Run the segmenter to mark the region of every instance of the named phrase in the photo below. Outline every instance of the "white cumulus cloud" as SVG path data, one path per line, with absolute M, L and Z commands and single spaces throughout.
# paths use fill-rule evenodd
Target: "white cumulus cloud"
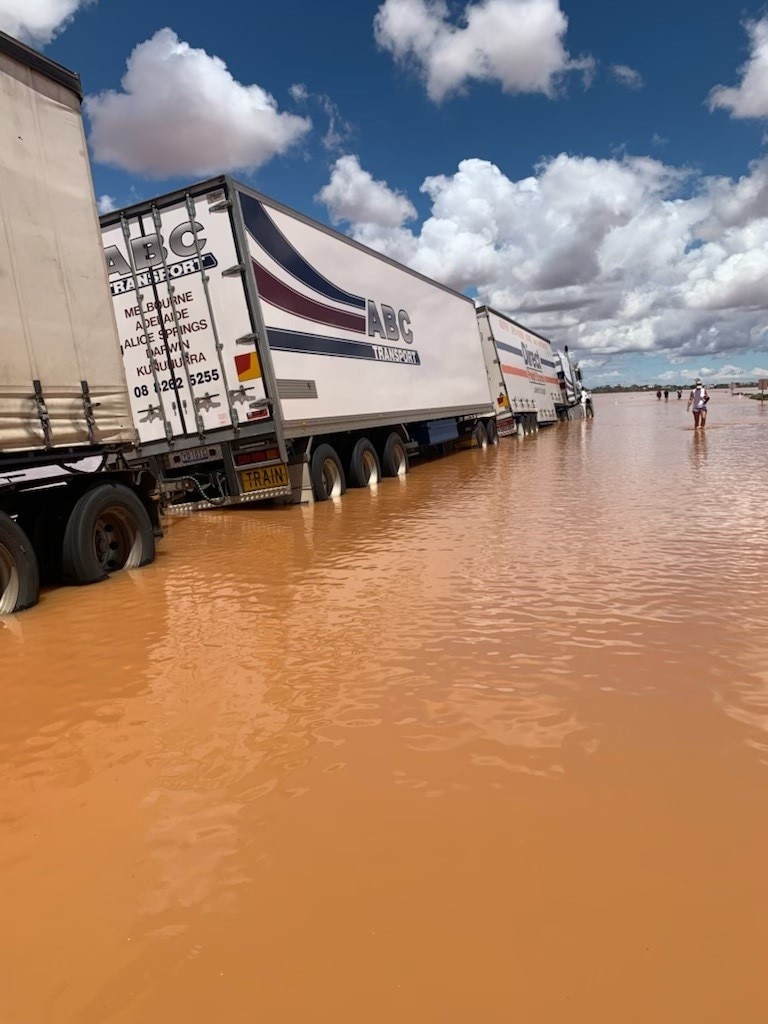
M 108 194 L 99 195 L 97 202 L 97 206 L 99 214 L 105 214 L 114 211 L 117 207 L 116 200 Z
M 709 105 L 712 110 L 720 108 L 729 111 L 734 118 L 762 118 L 768 116 L 768 16 L 759 20 L 746 22 L 745 26 L 750 42 L 750 54 L 747 61 L 739 69 L 741 80 L 738 86 L 716 86 L 709 95 Z
M 311 126 L 310 119 L 279 111 L 275 99 L 257 84 L 245 85 L 234 79 L 223 60 L 184 42 L 168 27 L 136 47 L 128 59 L 121 91 L 109 91 L 87 97 L 85 107 L 91 122 L 90 141 L 97 161 L 151 177 L 196 176 L 234 170 L 252 170 L 287 150 L 307 133 Z
M 344 223 L 352 236 L 434 278 L 514 316 L 532 328 L 595 360 L 621 351 L 666 353 L 671 360 L 759 349 L 768 342 L 768 157 L 753 163 L 742 179 L 704 178 L 644 156 L 605 159 L 560 154 L 540 164 L 530 176 L 515 180 L 487 160 L 464 159 L 453 174 L 427 177 L 420 188 L 432 204 L 430 213 L 418 227 L 411 226 L 415 211 L 409 199 L 371 176 L 352 155 L 339 160 L 326 187 L 319 194 L 335 223 Z
M 338 158 L 332 168 L 330 180 L 316 197 L 327 206 L 332 220 L 336 224 L 347 222 L 356 226 L 369 225 L 386 229 L 400 227 L 404 221 L 412 219 L 416 216 L 416 209 L 407 197 L 389 188 L 384 182 L 373 179 L 372 175 L 361 168 L 358 158 L 352 154 Z
M 642 88 L 644 84 L 641 74 L 636 70 L 626 65 L 619 64 L 615 64 L 611 66 L 610 70 L 615 79 L 621 84 L 632 90 L 638 90 Z
M 96 1 L 94 0 L 0 0 L 0 30 L 32 45 L 43 46 L 51 42 L 54 37 L 68 25 L 79 9 Z
M 594 63 L 591 58 L 572 59 L 564 44 L 568 22 L 557 0 L 479 0 L 468 3 L 459 22 L 452 19 L 448 4 L 443 0 L 386 0 L 378 9 L 374 23 L 375 39 L 380 48 L 391 53 L 398 62 L 414 67 L 424 80 L 429 97 L 436 102 L 465 87 L 471 80 L 499 82 L 504 91 L 512 93 L 541 93 L 553 96 L 558 83 L 566 72 L 576 70 L 591 74 Z

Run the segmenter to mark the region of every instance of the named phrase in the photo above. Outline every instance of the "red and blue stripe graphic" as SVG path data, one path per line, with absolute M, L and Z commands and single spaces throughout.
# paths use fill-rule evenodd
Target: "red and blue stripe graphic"
M 365 298 L 348 292 L 329 281 L 299 253 L 278 228 L 259 201 L 241 192 L 240 199 L 244 219 L 247 230 L 268 255 L 289 274 L 308 288 L 330 300 L 362 310 L 366 308 Z
M 364 315 L 338 309 L 319 302 L 297 291 L 278 279 L 268 270 L 253 259 L 252 261 L 260 298 L 278 308 L 314 322 L 364 334 L 366 330 L 366 320 Z
M 372 361 L 413 365 L 420 365 L 419 353 L 413 349 L 407 349 L 397 346 L 321 336 L 304 332 L 272 328 L 266 328 L 270 348 L 276 351 L 357 359 Z
M 240 198 L 246 228 L 254 244 L 251 254 L 251 260 L 260 301 L 264 302 L 268 343 L 272 350 L 297 354 L 327 356 L 408 365 L 420 365 L 419 353 L 413 349 L 389 344 L 367 336 L 366 299 L 346 291 L 329 280 L 307 261 L 282 232 L 262 204 L 256 199 L 241 193 Z M 281 311 L 300 322 L 293 327 L 278 326 L 269 322 L 268 309 Z M 354 338 L 313 333 L 314 324 L 358 336 Z
M 502 363 L 501 365 L 502 371 L 510 375 L 525 377 L 536 380 L 540 378 L 539 383 L 558 384 L 557 378 L 528 368 L 525 369 Z M 510 353 L 523 360 L 525 358 L 522 350 L 506 343 L 500 341 L 496 341 L 497 348 Z M 554 372 L 554 362 L 541 358 L 542 365 L 547 367 Z

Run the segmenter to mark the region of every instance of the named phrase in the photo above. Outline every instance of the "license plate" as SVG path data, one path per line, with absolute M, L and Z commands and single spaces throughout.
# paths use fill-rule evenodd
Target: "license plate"
M 185 464 L 208 460 L 210 457 L 210 448 L 206 446 L 180 451 L 178 454 L 181 462 Z
M 289 482 L 287 467 L 282 464 L 250 469 L 240 471 L 241 491 L 250 492 L 288 486 Z

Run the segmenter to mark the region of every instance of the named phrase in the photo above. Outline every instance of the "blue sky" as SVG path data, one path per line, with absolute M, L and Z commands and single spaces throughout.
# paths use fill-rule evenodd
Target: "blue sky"
M 592 382 L 674 380 L 701 373 L 714 380 L 767 376 L 768 166 L 764 142 L 768 112 L 768 23 L 759 4 L 709 3 L 647 1 L 633 6 L 598 0 L 479 0 L 468 5 L 411 0 L 296 2 L 250 6 L 220 0 L 214 7 L 192 0 L 130 5 L 72 0 L 0 0 L 0 27 L 39 47 L 83 77 L 96 192 L 105 205 L 123 205 L 226 170 L 292 207 L 312 215 L 508 313 L 580 353 Z

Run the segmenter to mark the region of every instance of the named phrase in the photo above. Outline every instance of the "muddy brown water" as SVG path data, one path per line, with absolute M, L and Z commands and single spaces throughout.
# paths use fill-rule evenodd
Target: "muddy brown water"
M 714 392 L 707 432 L 694 434 L 682 403 L 646 397 L 597 398 L 597 419 L 417 466 L 407 479 L 316 507 L 210 512 L 173 520 L 155 565 L 92 588 L 47 592 L 40 606 L 0 627 L 3 713 L 0 722 L 0 1021 L 4 1024 L 149 1024 L 258 1021 L 413 1022 L 764 1022 L 768 1017 L 768 660 L 766 415 L 758 403 Z

